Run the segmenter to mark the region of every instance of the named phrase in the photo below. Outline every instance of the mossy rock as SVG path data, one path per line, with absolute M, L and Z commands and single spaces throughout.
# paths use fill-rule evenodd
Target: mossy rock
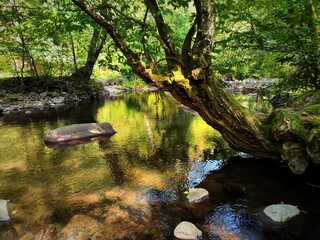
M 305 131 L 304 124 L 303 120 L 300 114 L 291 109 L 279 109 L 275 111 L 275 116 L 272 121 L 272 131 L 277 139 L 290 138 L 292 138 L 299 137 L 303 139 L 305 135 Z

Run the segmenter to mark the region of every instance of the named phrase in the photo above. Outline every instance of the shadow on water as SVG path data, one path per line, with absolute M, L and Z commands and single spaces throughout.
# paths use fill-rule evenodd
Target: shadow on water
M 320 239 L 320 210 L 318 206 L 320 199 L 320 188 L 314 185 L 310 185 L 310 181 L 314 180 L 312 176 L 308 173 L 302 176 L 297 176 L 292 174 L 289 169 L 268 160 L 264 160 L 251 158 L 245 159 L 237 157 L 230 160 L 222 169 L 207 176 L 198 186 L 206 188 L 210 192 L 212 206 L 216 206 L 212 212 L 206 216 L 206 222 L 209 227 L 207 228 L 209 239 L 316 239 Z M 261 213 L 265 206 L 282 202 L 296 206 L 304 212 L 300 217 L 279 225 L 272 223 Z
M 141 94 L 130 94 L 104 102 L 47 110 L 40 113 L 5 115 L 0 120 L 0 199 L 10 200 L 9 205 L 10 221 L 0 223 L 0 239 L 46 239 L 173 239 L 173 230 L 180 221 L 192 221 L 204 232 L 204 239 L 298 239 L 303 233 L 307 240 L 319 238 L 319 211 L 317 207 L 320 188 L 305 184 L 306 180 L 292 175 L 287 170 L 269 162 L 250 159 L 234 159 L 227 162 L 223 161 L 234 154 L 216 131 L 206 125 L 200 117 L 189 113 L 168 95 L 161 93 L 145 93 Z M 109 141 L 98 141 L 75 145 L 55 148 L 48 148 L 43 141 L 45 132 L 65 125 L 86 122 L 109 122 L 117 132 Z M 282 202 L 296 205 L 306 212 L 305 217 L 297 222 L 295 230 L 290 225 L 273 228 L 258 217 L 262 208 L 269 204 Z M 186 199 L 185 190 L 196 186 L 205 187 L 210 193 L 210 200 L 202 204 L 190 205 Z

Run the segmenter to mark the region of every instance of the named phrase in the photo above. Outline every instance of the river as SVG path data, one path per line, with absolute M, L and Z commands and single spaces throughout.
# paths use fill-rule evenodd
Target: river
M 200 117 L 179 104 L 168 94 L 155 92 L 147 93 L 128 94 L 104 101 L 50 109 L 34 112 L 4 115 L 0 119 L 0 199 L 8 200 L 10 220 L 0 222 L 0 239 L 10 240 L 19 239 L 162 239 L 173 239 L 173 230 L 180 221 L 190 221 L 203 231 L 204 239 L 320 239 L 320 211 L 318 205 L 320 201 L 320 190 L 315 182 L 308 182 L 310 178 L 293 176 L 284 165 L 251 158 L 247 155 L 232 151 L 217 131 L 208 126 Z M 58 127 L 71 124 L 89 122 L 109 122 L 117 132 L 114 136 L 103 141 L 95 141 L 74 145 L 58 147 L 47 146 L 43 140 L 45 132 Z M 268 205 L 282 202 L 296 205 L 302 210 L 304 216 L 285 224 L 274 226 L 259 217 L 261 210 Z M 185 193 L 186 189 L 200 185 L 210 192 L 210 201 L 205 205 L 190 206 L 187 202 Z M 246 103 L 252 106 L 254 100 Z

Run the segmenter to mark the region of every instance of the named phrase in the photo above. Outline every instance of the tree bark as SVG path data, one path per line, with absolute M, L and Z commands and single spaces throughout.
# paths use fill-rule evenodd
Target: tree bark
M 313 53 L 315 53 L 319 51 L 320 47 L 320 27 L 318 23 L 318 16 L 315 7 L 312 0 L 311 0 L 305 6 L 306 10 L 306 14 L 309 30 L 310 28 L 311 34 L 311 43 L 313 46 Z M 320 69 L 320 64 L 319 64 L 315 62 L 310 64 L 310 70 L 313 74 L 312 73 L 313 78 L 312 81 L 314 84 L 315 89 L 319 90 L 320 88 L 320 79 L 319 75 Z
M 260 157 L 288 161 L 288 165 L 294 173 L 303 173 L 311 160 L 315 163 L 320 163 L 320 131 L 315 131 L 310 135 L 310 125 L 306 129 L 298 116 L 299 112 L 281 110 L 275 111 L 270 115 L 262 115 L 244 107 L 234 99 L 232 95 L 225 90 L 220 81 L 215 78 L 212 69 L 211 57 L 214 40 L 215 28 L 215 19 L 214 0 L 195 0 L 196 12 L 195 22 L 186 36 L 183 46 L 182 53 L 178 52 L 174 42 L 169 35 L 160 10 L 155 0 L 145 0 L 146 6 L 153 15 L 162 45 L 167 59 L 176 59 L 167 63 L 168 68 L 166 74 L 155 73 L 149 70 L 137 54 L 130 49 L 112 22 L 102 16 L 82 0 L 71 0 L 77 5 L 97 23 L 105 28 L 115 43 L 126 57 L 134 72 L 148 83 L 154 83 L 160 89 L 169 91 L 176 99 L 185 105 L 197 111 L 208 124 L 219 131 L 232 148 Z M 303 120 L 308 121 L 313 117 L 306 116 Z M 196 35 L 193 45 L 191 38 Z

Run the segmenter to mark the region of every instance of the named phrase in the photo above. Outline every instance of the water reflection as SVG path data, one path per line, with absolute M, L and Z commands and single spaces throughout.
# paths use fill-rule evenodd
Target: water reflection
M 107 228 L 96 223 L 98 229 L 117 235 L 125 223 L 132 225 L 132 231 L 138 231 L 136 227 L 142 228 L 150 221 L 146 218 L 154 215 L 149 205 L 156 202 L 167 202 L 179 198 L 183 190 L 187 174 L 194 164 L 204 161 L 206 152 L 213 153 L 217 145 L 211 139 L 221 139 L 217 132 L 205 124 L 200 117 L 184 112 L 171 97 L 162 93 L 144 93 L 139 95 L 131 94 L 103 103 L 70 107 L 66 110 L 53 108 L 49 111 L 30 114 L 5 115 L 0 122 L 0 185 L 0 198 L 10 200 L 11 224 L 14 230 L 0 228 L 0 235 L 10 239 L 25 234 L 26 240 L 36 222 L 43 221 L 48 229 L 54 227 L 50 223 L 60 223 L 57 232 L 62 236 L 68 236 L 70 229 L 77 221 L 92 222 L 92 217 L 111 226 Z M 66 125 L 85 122 L 110 122 L 117 132 L 109 141 L 100 141 L 51 149 L 44 144 L 43 138 L 46 131 Z M 205 176 L 204 172 L 192 174 L 199 180 Z M 158 212 L 159 226 L 165 227 Z M 135 225 L 131 219 L 135 219 L 142 224 Z M 129 233 L 122 229 L 124 235 Z
M 266 97 L 262 97 L 252 96 L 240 94 L 234 94 L 235 99 L 239 102 L 245 107 L 262 113 L 270 113 L 272 109 L 272 106 Z

